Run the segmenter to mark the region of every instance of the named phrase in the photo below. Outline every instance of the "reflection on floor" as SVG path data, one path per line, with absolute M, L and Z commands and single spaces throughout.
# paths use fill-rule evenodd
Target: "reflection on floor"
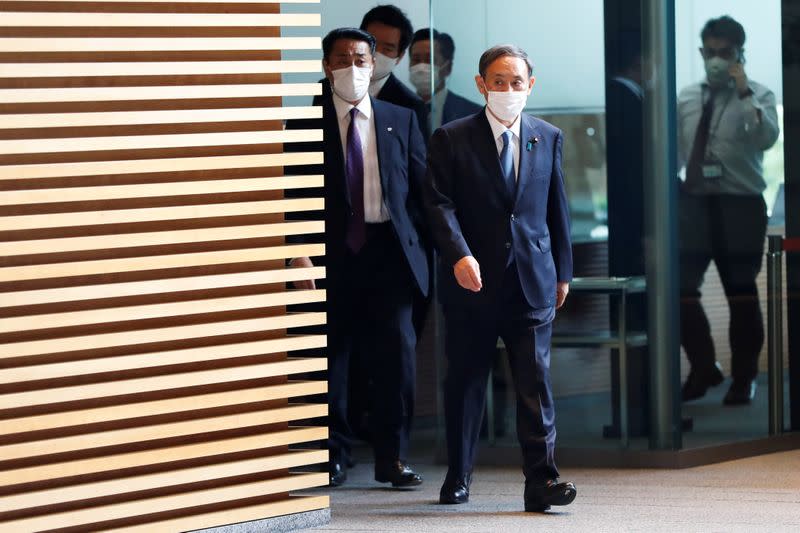
M 705 397 L 683 405 L 683 418 L 691 418 L 693 428 L 683 433 L 684 448 L 695 448 L 761 438 L 768 435 L 768 399 L 767 374 L 761 374 L 757 380 L 758 386 L 754 402 L 748 406 L 727 407 L 722 405 L 722 400 L 730 384 L 730 378 L 717 387 L 710 390 Z M 618 448 L 619 440 L 603 438 L 603 427 L 611 423 L 611 394 L 607 392 L 556 398 L 558 446 L 572 448 Z M 516 436 L 514 432 L 514 413 L 508 413 L 504 425 L 511 430 L 496 439 L 497 445 L 516 445 Z M 631 447 L 635 449 L 647 449 L 647 438 L 631 439 Z M 784 411 L 788 425 L 788 394 L 785 394 Z M 783 390 L 788 392 L 788 376 Z

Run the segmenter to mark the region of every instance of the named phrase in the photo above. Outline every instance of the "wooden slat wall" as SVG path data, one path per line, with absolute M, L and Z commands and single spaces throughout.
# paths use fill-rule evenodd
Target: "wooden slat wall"
M 283 213 L 321 209 L 321 198 L 283 199 L 285 189 L 320 187 L 323 176 L 284 176 L 283 166 L 320 163 L 321 153 L 283 153 L 283 144 L 320 140 L 321 130 L 284 131 L 283 119 L 321 117 L 320 108 L 282 107 L 281 96 L 317 94 L 319 84 L 281 84 L 282 72 L 319 72 L 319 61 L 281 61 L 282 49 L 320 49 L 319 14 L 285 14 L 277 0 L 234 1 L 0 0 L 0 531 L 177 531 L 204 528 L 328 507 L 327 496 L 295 496 L 292 491 L 327 484 L 326 474 L 289 471 L 328 460 L 326 450 L 289 448 L 327 438 L 327 428 L 304 425 L 302 421 L 326 415 L 326 405 L 296 401 L 326 392 L 326 382 L 306 379 L 325 368 L 325 359 L 292 356 L 292 352 L 325 347 L 325 336 L 292 334 L 292 328 L 325 323 L 324 313 L 287 313 L 286 305 L 324 301 L 325 292 L 292 290 L 291 280 L 324 277 L 323 268 L 287 269 L 286 258 L 325 253 L 322 244 L 287 244 L 285 236 L 321 234 L 322 221 L 286 221 Z M 281 37 L 281 26 L 308 27 L 308 37 Z M 287 3 L 316 3 L 320 0 L 283 0 Z

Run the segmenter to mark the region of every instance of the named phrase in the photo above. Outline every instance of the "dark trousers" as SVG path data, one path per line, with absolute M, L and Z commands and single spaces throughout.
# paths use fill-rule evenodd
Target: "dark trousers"
M 681 343 L 685 350 L 693 372 L 707 373 L 716 359 L 709 323 L 700 300 L 703 277 L 711 261 L 715 262 L 730 309 L 729 338 L 732 356 L 731 374 L 734 380 L 753 380 L 758 372 L 758 359 L 764 340 L 763 319 L 759 303 L 756 279 L 761 267 L 767 224 L 766 206 L 762 196 L 715 195 L 701 196 L 681 193 L 681 243 L 680 247 L 681 287 Z
M 362 360 L 362 355 L 357 351 L 351 351 L 350 358 L 350 371 L 349 378 L 350 382 L 348 408 L 348 420 L 354 436 L 359 439 L 365 441 L 371 441 L 369 419 L 372 415 L 370 401 L 374 385 L 369 377 L 368 362 Z M 424 296 L 421 291 L 414 291 L 414 298 L 412 310 L 412 321 L 417 341 L 420 343 L 431 306 L 432 297 L 436 289 L 431 285 L 428 296 Z M 426 254 L 429 272 L 433 272 L 433 252 L 428 248 Z
M 329 288 L 328 340 L 330 451 L 341 461 L 350 455 L 352 432 L 348 422 L 350 354 L 357 350 L 367 378 L 372 382 L 370 405 L 370 430 L 376 463 L 406 459 L 415 388 L 415 347 L 416 339 L 411 321 L 412 300 L 416 289 L 411 272 L 390 223 L 368 226 L 369 240 L 358 254 L 347 256 L 341 269 L 331 273 Z
M 536 482 L 558 477 L 554 456 L 555 437 L 554 408 L 549 369 L 552 322 L 555 312 L 554 308 L 532 309 L 523 295 L 514 262 L 506 270 L 501 293 L 494 303 L 481 309 L 445 307 L 447 373 L 444 386 L 445 417 L 448 454 L 448 476 L 459 477 L 471 473 L 475 460 L 480 427 L 486 398 L 487 380 L 494 356 L 498 337 L 502 338 L 506 346 L 517 399 L 516 419 L 517 433 L 523 456 L 523 467 L 526 478 Z

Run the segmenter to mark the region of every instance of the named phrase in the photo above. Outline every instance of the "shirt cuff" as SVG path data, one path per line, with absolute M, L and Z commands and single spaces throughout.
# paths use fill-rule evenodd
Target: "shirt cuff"
M 746 132 L 750 132 L 753 128 L 758 127 L 762 124 L 763 112 L 763 107 L 759 101 L 754 96 L 754 91 L 748 86 L 748 91 L 743 95 L 739 95 L 739 100 L 744 109 L 748 112 L 744 115 L 744 128 Z

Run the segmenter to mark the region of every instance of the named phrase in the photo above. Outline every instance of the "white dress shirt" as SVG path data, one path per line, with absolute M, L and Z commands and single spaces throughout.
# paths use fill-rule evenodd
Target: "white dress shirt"
M 357 106 L 356 126 L 361 142 L 364 167 L 364 203 L 365 223 L 378 223 L 385 222 L 390 219 L 388 210 L 384 204 L 380 176 L 380 170 L 377 152 L 376 134 L 372 107 L 370 97 L 366 95 Z M 340 137 L 344 158 L 347 158 L 347 134 L 350 123 L 350 111 L 354 106 L 340 98 L 336 93 L 333 93 L 333 101 L 338 121 Z
M 440 127 L 441 127 L 443 118 L 443 110 L 449 91 L 445 86 L 443 89 L 435 93 L 429 105 L 432 105 L 431 114 L 431 133 Z
M 714 102 L 706 151 L 722 164 L 723 174 L 719 179 L 705 179 L 698 183 L 684 182 L 686 191 L 693 194 L 761 195 L 767 185 L 764 177 L 763 162 L 764 152 L 774 145 L 779 136 L 779 124 L 774 93 L 766 87 L 750 79 L 748 85 L 754 94 L 740 99 L 733 83 L 726 87 L 712 92 L 706 82 L 690 85 L 680 92 L 677 102 L 677 118 L 679 167 L 687 164 L 701 117 L 704 104 L 713 96 Z
M 520 150 L 520 137 L 521 121 L 519 115 L 509 129 L 497 120 L 491 113 L 487 107 L 485 111 L 496 143 L 498 157 L 501 153 L 503 148 L 503 140 L 502 135 L 507 129 L 513 133 L 510 142 L 510 147 L 513 155 L 515 179 L 518 179 L 519 172 Z

